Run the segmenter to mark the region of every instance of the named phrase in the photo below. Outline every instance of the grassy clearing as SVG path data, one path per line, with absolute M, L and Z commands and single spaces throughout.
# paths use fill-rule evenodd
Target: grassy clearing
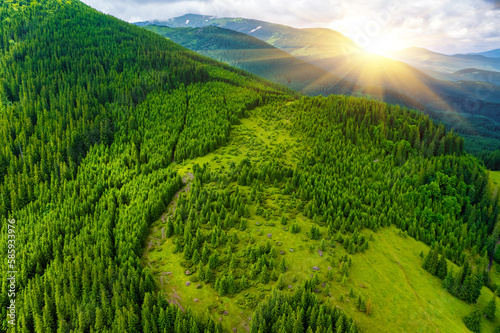
M 371 317 L 351 315 L 359 320 L 360 327 L 369 332 L 464 332 L 468 332 L 460 319 L 469 313 L 473 307 L 453 296 L 443 289 L 441 280 L 433 276 L 421 268 L 422 259 L 419 254 L 423 251 L 424 255 L 429 251 L 428 246 L 409 237 L 401 236 L 395 227 L 380 230 L 373 234 L 375 241 L 370 243 L 372 247 L 364 254 L 358 254 L 353 256 L 352 281 L 355 285 L 364 284 L 373 298 L 373 313 Z M 483 287 L 481 296 L 478 303 L 481 307 L 485 306 L 492 296 L 491 290 Z M 498 318 L 492 323 L 484 319 L 482 324 L 484 332 L 492 332 L 495 326 L 500 324 Z M 457 272 L 457 267 L 448 262 L 453 268 Z M 497 309 L 497 317 L 500 315 Z
M 500 187 L 500 171 L 490 171 L 490 180 L 492 184 L 498 188 Z
M 461 319 L 472 311 L 473 307 L 447 293 L 442 287 L 442 281 L 422 269 L 420 253 L 428 254 L 429 246 L 401 234 L 394 226 L 376 231 L 365 230 L 361 232 L 370 241 L 368 251 L 350 256 L 352 263 L 346 283 L 341 282 L 339 259 L 347 254 L 341 244 L 327 239 L 328 246 L 321 257 L 318 251 L 321 242 L 309 239 L 306 234 L 313 222 L 300 214 L 295 206 L 301 202 L 294 202 L 290 196 L 282 195 L 278 188 L 269 187 L 264 189 L 266 217 L 256 215 L 256 203 L 249 205 L 250 216 L 247 231 L 236 231 L 240 241 L 234 252 L 240 259 L 243 250 L 252 239 L 257 243 L 270 241 L 281 252 L 275 262 L 279 262 L 283 256 L 290 269 L 284 274 L 286 289 L 292 292 L 303 281 L 310 278 L 313 273 L 312 267 L 317 266 L 320 280 L 317 292 L 329 305 L 342 307 L 356 322 L 363 332 L 468 332 Z M 173 254 L 174 245 L 171 239 L 164 238 L 161 232 L 166 223 L 160 219 L 152 225 L 143 258 L 143 264 L 151 268 L 161 290 L 167 298 L 185 309 L 189 308 L 202 315 L 208 312 L 228 330 L 247 331 L 255 304 L 267 296 L 276 283 L 272 281 L 265 285 L 253 280 L 250 288 L 234 295 L 220 297 L 213 287 L 213 283 L 192 282 L 193 275 L 185 275 L 186 270 L 194 271 L 195 267 L 182 266 L 182 253 Z M 284 163 L 293 164 L 298 153 L 303 147 L 288 135 L 279 123 L 265 122 L 257 117 L 242 120 L 242 124 L 233 128 L 231 144 L 202 157 L 177 164 L 177 170 L 182 177 L 188 175 L 195 163 L 201 164 L 208 163 L 213 171 L 224 174 L 233 162 L 237 164 L 246 157 L 255 162 L 279 157 Z M 371 316 L 359 311 L 355 304 L 355 297 L 348 296 L 351 290 L 372 301 L 373 309 Z M 497 309 L 497 319 L 493 322 L 482 319 L 482 332 L 493 332 L 495 326 L 500 324 L 500 313 Z M 478 304 L 483 308 L 491 298 L 493 293 L 484 287 Z M 300 224 L 301 232 L 294 235 L 288 230 L 293 223 Z M 219 272 L 224 271 L 228 265 L 228 258 L 222 254 Z M 494 279 L 500 279 L 500 268 L 495 264 L 492 270 Z M 288 218 L 288 224 L 284 228 L 279 221 L 283 212 Z M 240 185 L 240 192 L 248 193 L 251 188 Z M 330 268 L 334 273 L 331 281 L 326 276 Z M 320 227 L 322 238 L 327 236 L 326 228 Z M 492 175 L 492 182 L 498 177 L 500 173 Z M 241 263 L 237 270 L 246 269 Z M 218 186 L 214 183 L 205 186 Z M 234 182 L 229 186 L 238 186 Z M 188 192 L 180 194 L 189 196 Z

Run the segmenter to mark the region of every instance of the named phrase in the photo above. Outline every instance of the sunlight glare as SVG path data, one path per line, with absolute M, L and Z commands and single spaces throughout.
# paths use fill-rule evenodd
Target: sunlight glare
M 369 44 L 363 48 L 365 52 L 369 54 L 373 54 L 381 56 L 388 56 L 393 50 L 394 52 L 394 47 L 391 42 L 392 41 L 386 40 L 376 39 L 378 40 L 374 40 Z

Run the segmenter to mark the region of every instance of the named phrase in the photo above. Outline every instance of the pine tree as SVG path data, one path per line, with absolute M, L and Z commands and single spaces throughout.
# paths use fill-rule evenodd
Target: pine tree
M 218 286 L 218 288 L 216 283 L 216 288 L 221 296 L 223 296 L 227 294 L 228 290 L 228 286 L 226 277 L 223 277 L 217 280 L 219 281 Z
M 462 319 L 465 325 L 469 330 L 473 332 L 478 333 L 480 332 L 481 312 L 477 307 L 469 314 Z
M 282 273 L 286 272 L 287 268 L 285 260 L 284 256 L 280 262 L 280 268 L 281 272 L 284 272 Z
M 219 264 L 219 260 L 218 255 L 216 250 L 215 252 L 211 254 L 208 261 L 208 265 L 210 269 L 215 269 Z
M 443 285 L 444 289 L 451 293 L 452 291 L 453 286 L 454 282 L 454 275 L 452 270 L 449 270 L 447 274 L 445 280 L 444 278 Z
M 249 287 L 249 283 L 246 277 L 243 275 L 240 280 L 240 289 L 243 290 Z
M 237 268 L 238 264 L 238 260 L 235 255 L 234 252 L 231 256 L 230 265 L 229 263 L 230 270 L 231 268 L 233 270 Z
M 293 329 L 292 333 L 304 333 L 304 328 L 302 320 L 298 311 L 294 322 Z
M 235 294 L 237 291 L 236 284 L 233 276 L 230 272 L 226 280 L 227 282 L 227 290 L 229 294 Z
M 201 261 L 205 264 L 207 264 L 209 259 L 209 255 L 210 255 L 207 244 L 205 242 L 203 248 L 202 252 Z
M 198 265 L 197 271 L 197 275 L 198 281 L 204 281 L 205 279 L 205 270 L 203 266 L 203 263 L 200 261 Z
M 448 271 L 447 266 L 447 262 L 445 257 L 443 256 L 445 255 L 441 255 L 439 261 L 437 270 L 436 275 L 438 277 L 441 279 L 445 279 L 447 275 Z
M 200 260 L 201 259 L 198 249 L 195 249 L 193 252 L 192 258 L 191 259 L 193 264 L 198 264 L 198 263 Z
M 263 268 L 260 274 L 259 275 L 259 282 L 265 284 L 269 283 L 270 278 L 266 268 Z
M 213 280 L 214 276 L 212 271 L 208 265 L 207 266 L 205 270 L 204 277 L 204 281 L 209 282 Z
M 496 295 L 494 294 L 492 298 L 488 303 L 485 308 L 484 307 L 483 313 L 486 318 L 490 320 L 494 320 L 495 316 L 496 306 Z
M 278 253 L 275 247 L 276 246 L 272 246 L 270 253 L 270 256 L 273 258 L 277 258 Z
M 285 286 L 283 274 L 280 274 L 280 275 L 277 282 L 276 287 L 280 290 L 282 290 Z

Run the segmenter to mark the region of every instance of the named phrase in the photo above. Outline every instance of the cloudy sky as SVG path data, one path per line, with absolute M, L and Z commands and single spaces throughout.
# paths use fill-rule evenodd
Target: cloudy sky
M 381 46 L 387 49 L 400 49 L 412 46 L 424 47 L 434 51 L 448 54 L 478 52 L 500 48 L 500 0 L 415 0 L 411 1 L 399 0 L 391 1 L 375 0 L 196 0 L 82 0 L 87 4 L 99 10 L 129 22 L 176 17 L 189 13 L 211 15 L 222 17 L 241 17 L 257 19 L 297 27 L 326 27 L 339 31 L 354 40 L 363 47 Z

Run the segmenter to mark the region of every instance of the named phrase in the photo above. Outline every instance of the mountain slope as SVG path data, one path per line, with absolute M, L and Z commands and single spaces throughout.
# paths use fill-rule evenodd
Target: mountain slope
M 257 20 L 241 18 L 217 18 L 210 16 L 205 16 L 192 14 L 188 14 L 180 17 L 170 19 L 166 21 L 159 21 L 139 22 L 140 26 L 149 24 L 164 25 L 171 27 L 198 27 L 215 26 L 232 30 L 247 34 L 257 38 L 290 54 L 296 56 L 304 56 L 311 57 L 315 59 L 324 57 L 324 55 L 333 56 L 344 55 L 346 51 L 359 50 L 359 47 L 351 40 L 338 32 L 328 29 L 299 29 L 283 25 L 275 24 Z
M 3 2 L 0 11 L 2 42 L 0 52 L 0 214 L 6 223 L 0 225 L 0 250 L 9 255 L 8 269 L 1 269 L 0 318 L 1 331 L 52 332 L 219 332 L 232 330 L 234 321 L 251 332 L 316 331 L 351 333 L 382 327 L 397 332 L 433 327 L 466 329 L 460 318 L 474 308 L 466 302 L 485 304 L 485 297 L 491 298 L 488 261 L 494 257 L 498 236 L 498 206 L 490 195 L 487 170 L 463 150 L 464 140 L 421 113 L 375 101 L 341 96 L 296 98 L 291 90 L 192 52 L 162 37 L 96 11 L 77 1 L 46 1 L 34 4 Z M 410 277 L 420 280 L 415 289 L 436 306 L 421 305 L 417 317 L 407 317 L 408 311 L 385 316 L 386 305 L 394 294 L 402 297 L 392 309 L 411 309 L 415 303 L 406 296 L 409 281 L 394 260 L 396 252 L 404 266 L 411 262 Z M 418 239 L 421 252 L 434 244 L 423 269 L 414 248 L 415 242 L 404 242 L 411 250 L 391 243 L 397 235 L 393 229 L 398 227 L 400 236 Z M 448 267 L 454 288 L 441 288 L 443 268 Z M 482 319 L 483 325 L 492 329 L 499 321 Z M 180 298 L 185 290 L 204 298 Z M 240 320 L 242 311 L 258 319 Z M 376 287 L 363 285 L 366 276 Z M 459 275 L 450 268 L 460 266 Z M 273 286 L 284 291 L 272 293 Z
M 486 71 L 474 68 L 468 68 L 456 72 L 449 76 L 456 81 L 463 80 L 481 82 L 493 84 L 500 86 L 500 72 Z
M 477 55 L 480 55 L 485 57 L 494 58 L 500 58 L 500 49 L 496 49 L 492 50 L 483 52 L 475 53 L 473 54 Z
M 353 84 L 333 75 L 270 45 L 260 40 L 235 31 L 211 26 L 203 28 L 170 28 L 162 26 L 149 25 L 144 27 L 170 39 L 196 52 L 217 60 L 222 61 L 278 83 L 286 85 L 290 88 L 310 95 L 349 94 L 355 89 Z
M 467 150 L 474 153 L 495 150 L 500 146 L 500 115 L 497 111 L 500 107 L 500 88 L 493 86 L 486 87 L 488 91 L 484 93 L 485 83 L 469 82 L 465 83 L 448 81 L 450 77 L 422 67 L 427 74 L 405 64 L 385 58 L 365 55 L 352 41 L 333 31 L 326 29 L 299 29 L 258 21 L 240 18 L 218 18 L 189 14 L 162 22 L 156 21 L 139 23 L 143 25 L 151 24 L 178 27 L 204 27 L 212 25 L 246 33 L 260 39 L 333 74 L 349 81 L 362 88 L 364 94 L 371 95 L 383 100 L 385 94 L 400 96 L 399 100 L 407 101 L 402 104 L 418 107 L 468 138 L 467 143 Z M 500 65 L 496 59 L 479 56 L 446 56 L 433 53 L 427 50 L 414 48 L 406 51 L 405 60 L 412 64 L 412 58 L 418 68 L 419 59 L 431 56 L 439 58 L 438 69 L 450 63 L 454 72 L 460 69 L 469 68 L 474 64 L 485 61 L 494 68 Z
M 401 94 L 388 89 L 383 92 L 373 87 L 363 87 L 340 78 L 326 71 L 270 45 L 254 37 L 238 32 L 213 26 L 201 28 L 172 28 L 155 25 L 148 25 L 141 23 L 140 25 L 172 40 L 196 52 L 231 65 L 248 71 L 274 82 L 285 85 L 290 88 L 310 96 L 336 94 L 371 96 L 386 102 L 414 108 L 423 109 L 422 105 Z
M 395 59 L 400 60 L 405 62 L 420 69 L 425 70 L 433 71 L 441 73 L 450 73 L 469 68 L 475 68 L 487 71 L 500 71 L 500 60 L 498 59 L 488 58 L 479 54 L 473 55 L 446 55 L 430 51 L 426 49 L 413 47 L 414 48 L 409 48 L 390 54 Z
M 100 13 L 76 1 L 47 1 L 29 6 L 3 2 L 0 11 L 2 41 L 10 41 L 1 44 L 0 135 L 0 214 L 15 227 L 15 264 L 9 270 L 17 270 L 15 285 L 16 327 L 20 330 L 43 332 L 69 331 L 126 332 L 149 331 L 159 317 L 168 315 L 170 326 L 185 322 L 204 330 L 219 331 L 218 325 L 209 318 L 201 319 L 182 312 L 156 293 L 151 271 L 142 268 L 138 260 L 150 221 L 157 218 L 181 184 L 181 178 L 167 167 L 173 162 L 205 154 L 226 142 L 232 124 L 243 114 L 260 103 L 281 98 L 287 89 L 259 79 L 252 75 L 202 57 L 152 33 Z M 7 270 L 2 269 L 1 316 L 1 331 L 12 330 L 6 307 L 13 301 L 8 298 Z M 0 248 L 7 254 L 7 239 L 12 239 L 12 232 L 7 233 L 7 223 L 2 223 Z

